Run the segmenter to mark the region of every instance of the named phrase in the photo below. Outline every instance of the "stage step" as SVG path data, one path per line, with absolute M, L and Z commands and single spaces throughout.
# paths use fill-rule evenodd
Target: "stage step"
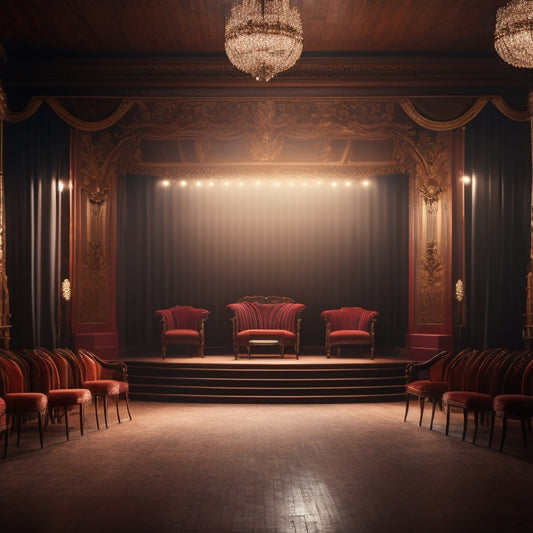
M 317 363 L 273 363 L 263 364 L 255 361 L 235 362 L 226 364 L 201 362 L 137 361 L 127 361 L 131 399 L 141 401 L 227 403 L 305 403 L 394 402 L 403 400 L 405 392 L 405 362 L 380 363 L 376 362 L 323 364 Z

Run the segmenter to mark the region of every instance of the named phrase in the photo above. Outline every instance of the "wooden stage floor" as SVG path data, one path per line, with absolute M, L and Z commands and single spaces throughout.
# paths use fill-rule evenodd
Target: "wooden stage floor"
M 196 355 L 179 355 L 173 354 L 167 355 L 164 360 L 159 352 L 158 354 L 140 355 L 136 355 L 126 354 L 121 357 L 122 361 L 157 363 L 161 363 L 207 365 L 213 364 L 220 365 L 232 365 L 245 363 L 252 365 L 257 364 L 266 365 L 270 364 L 275 365 L 329 365 L 333 367 L 340 365 L 378 365 L 394 363 L 406 364 L 413 361 L 407 358 L 396 356 L 388 356 L 376 355 L 373 360 L 368 356 L 351 356 L 332 357 L 328 359 L 325 355 L 300 355 L 298 360 L 293 354 L 288 354 L 282 359 L 274 354 L 253 354 L 250 360 L 244 352 L 240 355 L 239 359 L 235 359 L 234 354 L 218 355 L 207 355 L 202 358 Z

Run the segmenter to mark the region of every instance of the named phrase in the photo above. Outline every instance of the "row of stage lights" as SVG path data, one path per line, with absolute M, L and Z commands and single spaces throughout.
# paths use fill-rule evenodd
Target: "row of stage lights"
M 342 188 L 348 188 L 360 185 L 366 187 L 370 185 L 369 180 L 316 180 L 255 180 L 250 180 L 164 180 L 160 183 L 165 187 L 176 185 L 182 188 L 192 187 L 195 188 L 232 188 L 255 187 L 268 187 L 276 189 L 283 188 L 315 188 L 319 187 Z

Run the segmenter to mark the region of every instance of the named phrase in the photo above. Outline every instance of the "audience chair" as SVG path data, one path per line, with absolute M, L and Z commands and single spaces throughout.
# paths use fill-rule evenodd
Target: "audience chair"
M 207 310 L 190 306 L 175 306 L 167 309 L 162 309 L 155 311 L 155 315 L 160 319 L 161 325 L 161 334 L 160 339 L 163 358 L 165 360 L 167 346 L 181 344 L 197 346 L 197 352 L 200 357 L 204 357 L 205 339 L 205 324 L 210 312 Z
M 494 432 L 495 418 L 498 417 L 502 419 L 502 426 L 499 451 L 503 452 L 504 444 L 507 431 L 507 424 L 508 420 L 520 420 L 524 444 L 527 448 L 527 432 L 531 433 L 531 420 L 533 416 L 533 358 L 530 353 L 525 353 L 522 357 L 517 359 L 514 365 L 508 369 L 504 383 L 502 394 L 495 396 L 493 402 L 493 409 L 491 417 L 491 429 L 489 443 L 489 447 L 491 447 Z M 516 385 L 517 377 L 520 382 L 520 387 Z
M 4 438 L 4 458 L 7 454 L 7 441 L 9 437 L 9 427 L 7 421 L 7 412 L 6 403 L 2 397 L 0 397 L 0 439 Z M 0 380 L 3 381 L 6 379 L 4 371 L 0 369 Z M 0 386 L 3 390 L 5 386 L 1 385 Z
M 9 429 L 6 404 L 3 398 L 4 394 L 7 389 L 7 377 L 5 373 L 0 366 L 0 439 L 4 439 L 4 450 L 3 457 L 5 458 L 7 455 L 8 440 L 9 434 Z
M 129 385 L 127 377 L 127 367 L 125 363 L 118 361 L 103 361 L 91 351 L 81 348 L 78 352 L 78 356 L 83 362 L 85 370 L 85 378 L 83 385 L 91 390 L 95 399 L 95 409 L 98 429 L 99 425 L 97 406 L 97 402 L 100 397 L 103 403 L 105 426 L 108 427 L 107 414 L 107 402 L 108 398 L 112 398 L 115 403 L 117 417 L 117 421 L 121 423 L 119 407 L 119 398 L 124 398 L 126 408 L 130 421 L 132 418 L 129 406 Z
M 61 388 L 60 374 L 57 365 L 54 360 L 54 356 L 47 350 L 43 348 L 38 348 L 33 350 L 32 368 L 39 376 L 39 390 L 47 395 L 48 399 L 49 415 L 52 421 L 60 418 L 59 412 L 63 414 L 65 420 L 66 438 L 70 440 L 68 415 L 69 409 L 76 408 L 78 409 L 80 427 L 80 434 L 84 435 L 84 414 L 85 406 L 92 401 L 92 396 L 90 390 L 86 388 Z
M 24 364 L 20 363 L 20 358 L 14 353 L 0 348 L 0 370 L 2 374 L 3 390 L 2 396 L 6 405 L 7 425 L 12 427 L 12 421 L 15 421 L 17 436 L 16 446 L 19 446 L 20 442 L 22 422 L 28 418 L 37 418 L 39 435 L 40 447 L 43 448 L 44 444 L 44 424 L 46 419 L 48 404 L 48 400 L 45 394 L 38 392 L 33 392 L 27 389 L 24 384 L 29 382 L 29 376 L 26 380 L 21 368 L 25 368 Z M 7 453 L 7 433 L 4 441 L 5 453 Z
M 505 372 L 516 353 L 500 349 L 491 349 L 482 351 L 469 359 L 463 369 L 462 384 L 460 390 L 451 390 L 444 393 L 442 399 L 447 411 L 446 418 L 446 435 L 449 434 L 451 408 L 461 409 L 463 413 L 463 424 L 462 441 L 466 438 L 468 419 L 469 412 L 474 413 L 474 423 L 473 444 L 475 444 L 479 425 L 480 414 L 484 418 L 492 412 L 493 398 L 499 393 Z
M 418 426 L 422 425 L 425 403 L 428 399 L 432 404 L 432 408 L 431 419 L 429 428 L 432 430 L 437 402 L 442 406 L 441 396 L 449 389 L 449 384 L 447 378 L 447 372 L 455 357 L 462 357 L 463 353 L 455 353 L 448 351 L 442 351 L 427 361 L 422 363 L 411 363 L 406 368 L 406 400 L 404 422 L 406 421 L 409 410 L 410 401 L 410 397 L 418 398 L 419 402 L 419 421 Z
M 341 346 L 365 346 L 370 348 L 371 358 L 374 359 L 374 351 L 375 345 L 374 332 L 375 324 L 380 314 L 376 311 L 369 310 L 359 307 L 343 307 L 339 309 L 322 311 L 321 316 L 326 323 L 325 341 L 326 353 L 328 359 L 331 355 L 331 348 L 336 346 L 337 356 L 340 356 Z

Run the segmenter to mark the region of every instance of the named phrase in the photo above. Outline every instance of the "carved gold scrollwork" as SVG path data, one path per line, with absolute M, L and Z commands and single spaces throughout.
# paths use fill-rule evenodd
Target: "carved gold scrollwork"
M 438 209 L 438 201 L 441 194 L 447 190 L 446 187 L 441 186 L 434 178 L 430 178 L 419 187 L 419 191 L 422 196 L 423 197 L 427 212 L 430 214 L 436 213 Z
M 86 193 L 91 206 L 92 215 L 98 215 L 101 206 L 105 201 L 110 191 L 110 186 L 106 181 L 96 176 L 92 175 L 91 174 L 81 186 L 82 191 Z
M 104 284 L 106 265 L 104 247 L 101 241 L 95 241 L 90 241 L 87 245 L 87 249 L 84 268 L 85 274 L 82 283 L 83 290 L 81 292 L 82 305 L 80 306 L 81 312 L 81 317 L 83 322 L 97 322 L 106 320 L 106 311 L 103 303 L 105 299 L 104 296 L 105 289 Z
M 420 324 L 439 324 L 443 322 L 444 317 L 444 313 L 442 305 L 442 293 L 444 284 L 444 280 L 443 276 L 444 272 L 443 263 L 438 251 L 437 243 L 433 241 L 426 243 L 425 253 L 420 264 L 421 278 L 421 282 L 419 287 L 417 300 L 418 308 L 418 313 L 417 322 Z
M 433 241 L 426 243 L 426 249 L 424 258 L 422 264 L 422 268 L 424 275 L 424 281 L 427 286 L 435 285 L 441 278 L 442 268 L 442 262 L 437 249 L 437 243 Z

